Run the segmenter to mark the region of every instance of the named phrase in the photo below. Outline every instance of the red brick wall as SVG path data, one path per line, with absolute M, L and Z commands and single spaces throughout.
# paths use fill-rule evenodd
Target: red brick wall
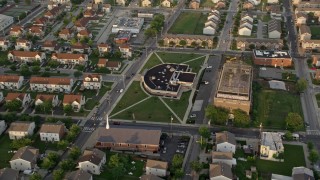
M 292 66 L 292 63 L 291 58 L 254 58 L 254 64 L 259 65 L 269 66 L 273 66 L 277 65 L 277 67 L 281 66 L 285 67 Z
M 109 148 L 115 150 L 124 150 L 135 151 L 146 152 L 144 151 L 153 152 L 157 152 L 159 149 L 159 145 L 144 145 L 136 144 L 118 143 L 103 143 L 97 142 L 95 146 L 95 147 L 100 148 Z

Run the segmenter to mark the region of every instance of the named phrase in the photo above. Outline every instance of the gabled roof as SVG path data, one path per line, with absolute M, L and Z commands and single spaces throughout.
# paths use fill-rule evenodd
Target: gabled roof
M 9 92 L 6 97 L 5 100 L 8 101 L 12 101 L 13 100 L 18 99 L 22 101 L 23 101 L 24 97 L 25 97 L 26 93 L 21 93 Z
M 47 40 L 43 42 L 45 43 L 42 44 L 42 47 L 56 47 L 57 43 L 56 41 Z
M 38 156 L 39 152 L 39 150 L 30 146 L 27 146 L 20 148 L 15 154 L 12 158 L 11 161 L 18 159 L 22 159 L 29 162 L 33 162 L 34 158 Z
M 18 25 L 14 25 L 10 28 L 10 32 L 18 32 L 23 30 L 23 27 Z
M 106 63 L 106 67 L 111 67 L 109 68 L 116 67 L 117 67 L 121 65 L 121 62 L 117 61 L 107 61 Z
M 18 121 L 11 123 L 9 128 L 8 131 L 18 131 L 27 132 L 31 124 L 35 123 L 34 122 L 22 121 Z
M 75 26 L 80 27 L 86 27 L 89 21 L 89 19 L 84 17 L 75 22 Z
M 60 34 L 63 35 L 70 35 L 72 33 L 70 29 L 66 28 L 62 29 L 59 33 L 60 36 Z
M 71 78 L 61 77 L 57 78 L 59 77 L 38 77 L 32 76 L 30 79 L 30 84 L 48 84 L 65 85 L 70 85 L 71 83 Z
M 78 170 L 67 173 L 64 179 L 65 180 L 90 180 L 92 179 L 92 175 L 89 173 L 83 170 L 80 169 Z
M 85 49 L 90 47 L 88 45 L 83 43 L 78 42 L 76 43 L 72 45 L 71 44 L 71 49 Z
M 46 124 L 42 124 L 42 125 L 39 132 L 42 133 L 54 133 L 59 134 L 64 131 L 65 127 L 63 124 L 58 124 L 48 123 L 44 123 Z
M 64 95 L 63 104 L 71 104 L 75 101 L 79 103 L 80 104 L 82 97 L 82 95 L 76 95 L 66 94 Z
M 33 33 L 42 33 L 43 32 L 42 27 L 38 26 L 31 26 L 29 29 L 30 32 Z
M 232 171 L 230 166 L 224 163 L 219 163 L 217 164 L 210 164 L 209 170 L 210 178 L 219 176 L 223 176 L 229 178 L 229 179 L 233 179 L 233 176 Z
M 85 150 L 83 154 L 79 159 L 78 161 L 79 163 L 82 162 L 88 161 L 96 165 L 99 165 L 105 156 L 105 153 L 102 151 L 95 148 L 91 150 Z
M 217 133 L 216 134 L 216 144 L 218 144 L 222 143 L 227 142 L 231 144 L 236 145 L 235 135 L 229 132 L 225 131 Z
M 107 59 L 103 58 L 99 58 L 99 60 L 97 64 L 100 65 L 107 65 L 105 64 L 109 61 Z M 1 81 L 0 80 L 0 82 L 1 82 Z
M 148 159 L 146 163 L 146 168 L 151 168 L 158 169 L 167 170 L 168 168 L 168 162 L 159 161 L 155 160 Z
M 52 55 L 52 59 L 74 59 L 78 60 L 81 59 L 85 59 L 86 57 L 86 55 L 84 54 L 78 54 L 62 53 L 53 53 Z
M 102 80 L 101 79 L 101 75 L 99 74 L 84 74 L 83 77 L 83 82 L 92 82 L 94 81 L 92 79 L 94 78 L 98 78 L 98 81 Z M 86 78 L 90 78 L 91 80 L 87 81 L 86 80 Z
M 306 14 L 302 12 L 298 12 L 297 14 L 296 12 L 296 17 L 299 18 L 301 17 L 306 18 L 308 17 L 307 14 Z
M 142 175 L 140 179 L 143 180 L 165 180 L 157 176 L 150 174 L 146 175 Z
M 273 31 L 277 31 L 281 33 L 281 22 L 275 19 L 273 19 L 269 21 L 268 24 L 268 31 L 269 33 Z
M 33 56 L 33 58 L 37 56 L 41 56 L 41 53 L 40 52 L 36 52 L 35 50 L 35 52 L 27 51 L 22 51 L 12 50 L 14 51 L 9 51 L 9 54 L 12 54 L 13 56 L 20 57 L 28 57 L 32 58 Z
M 23 76 L 13 75 L 0 75 L 0 82 L 12 82 L 17 83 L 19 81 L 20 77 L 21 77 Z
M 45 17 L 39 17 L 41 18 L 37 18 L 35 19 L 33 24 L 45 24 L 46 23 L 48 19 Z
M 91 33 L 87 30 L 82 30 L 78 32 L 79 35 L 84 36 L 89 36 Z
M 32 42 L 26 39 L 20 38 L 16 40 L 16 43 L 29 43 Z
M 9 168 L 2 168 L 4 169 L 0 169 L 0 179 L 3 180 L 17 180 L 17 179 L 19 175 L 19 171 L 17 170 L 16 170 Z
M 233 153 L 231 152 L 223 152 L 213 151 L 212 154 L 212 159 L 221 159 L 232 160 L 233 158 Z
M 50 101 L 51 102 L 54 98 L 56 95 L 44 94 L 37 94 L 36 99 L 35 97 L 36 102 L 39 98 L 41 101 Z
M 314 176 L 313 171 L 307 168 L 303 167 L 294 167 L 292 170 L 292 176 L 293 180 L 315 180 Z
M 105 48 L 109 48 L 110 46 L 109 45 L 104 43 L 100 43 L 98 46 L 99 48 L 103 48 L 101 47 Z
M 305 34 L 306 33 L 311 35 L 311 31 L 309 26 L 305 25 L 301 25 L 300 28 L 300 32 L 301 34 Z

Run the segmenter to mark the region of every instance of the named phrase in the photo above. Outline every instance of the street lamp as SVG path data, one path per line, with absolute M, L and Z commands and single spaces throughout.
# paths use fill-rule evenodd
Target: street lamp
M 111 128 L 109 126 L 109 121 L 108 116 L 105 112 L 106 122 L 106 129 L 107 129 Z

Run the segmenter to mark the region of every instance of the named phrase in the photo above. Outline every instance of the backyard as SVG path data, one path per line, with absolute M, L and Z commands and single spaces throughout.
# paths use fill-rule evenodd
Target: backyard
M 190 34 L 201 35 L 203 34 L 203 30 L 204 24 L 207 19 L 207 15 L 204 14 L 200 12 L 182 12 L 171 27 L 169 31 L 169 33 L 176 34 Z
M 200 6 L 202 7 L 206 7 L 211 8 L 215 6 L 215 4 L 211 1 L 213 0 L 203 0 L 202 2 L 201 0 Z
M 12 150 L 10 147 L 11 141 L 12 140 L 10 140 L 8 135 L 2 135 L 0 139 L 0 168 L 10 167 L 9 166 L 9 162 L 12 157 L 15 154 L 8 152 Z
M 310 38 L 315 39 L 320 39 L 320 26 L 310 26 L 311 33 L 312 37 Z
M 268 128 L 283 129 L 285 128 L 285 119 L 288 113 L 290 112 L 294 112 L 298 113 L 303 117 L 301 105 L 300 98 L 299 96 L 285 91 L 265 90 L 261 90 L 258 95 L 258 97 L 256 101 L 257 105 L 257 115 L 256 122 L 260 124 L 261 121 L 263 125 L 263 126 Z

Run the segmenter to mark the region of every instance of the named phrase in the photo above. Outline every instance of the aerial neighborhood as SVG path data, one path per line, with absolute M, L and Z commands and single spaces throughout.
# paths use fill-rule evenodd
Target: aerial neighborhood
M 320 0 L 315 0 L 106 0 L 16 0 L 0 2 L 0 180 L 115 180 L 119 179 L 152 180 L 173 179 L 190 180 L 243 180 L 250 179 L 283 180 L 320 180 Z

